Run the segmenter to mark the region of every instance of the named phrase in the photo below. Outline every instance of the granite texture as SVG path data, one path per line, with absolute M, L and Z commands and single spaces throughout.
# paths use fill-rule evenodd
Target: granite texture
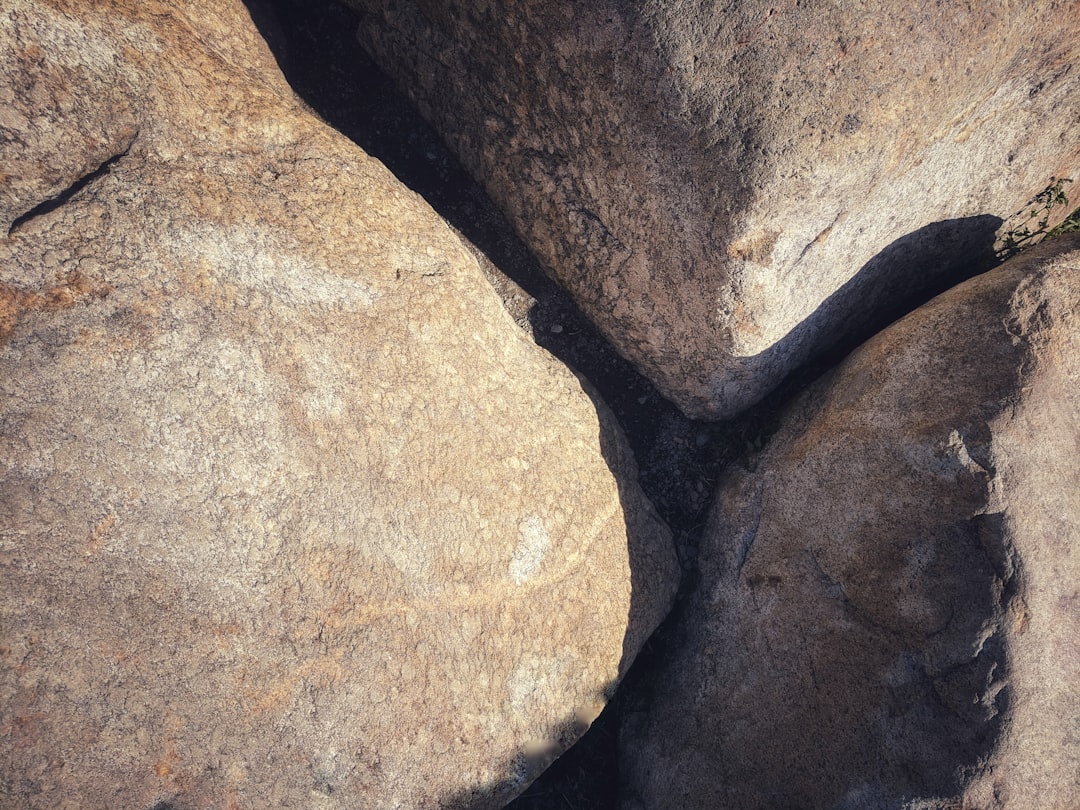
M 636 484 L 634 463 L 609 413 L 569 370 L 531 342 L 508 316 L 465 247 L 438 216 L 376 161 L 311 115 L 293 96 L 239 1 L 7 2 L 0 12 L 0 164 L 0 460 L 0 806 L 25 808 L 370 808 L 500 807 L 586 728 L 670 604 L 679 575 L 669 535 Z
M 750 468 L 725 475 L 703 544 L 701 581 L 674 633 L 676 651 L 655 680 L 652 708 L 628 717 L 621 732 L 627 808 L 918 808 L 922 810 L 1066 808 L 1080 806 L 1080 466 L 1075 462 L 1080 432 L 1080 234 L 1050 241 L 940 296 L 875 337 L 792 405 L 780 430 Z
M 364 12 L 358 36 L 382 66 L 398 80 L 507 215 L 526 242 L 621 352 L 691 417 L 727 418 L 753 404 L 816 351 L 900 315 L 975 270 L 986 268 L 1003 223 L 1055 177 L 1080 176 L 1080 125 L 1074 100 L 1080 93 L 1080 18 L 1074 2 L 1042 0 L 1017 6 L 954 2 L 919 5 L 883 0 L 848 5 L 825 0 L 721 4 L 690 0 L 556 4 L 534 0 L 348 0 Z

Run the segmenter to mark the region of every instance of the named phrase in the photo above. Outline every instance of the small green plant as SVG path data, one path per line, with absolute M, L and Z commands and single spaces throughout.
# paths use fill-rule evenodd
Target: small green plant
M 1008 259 L 1044 238 L 1080 231 L 1080 208 L 1076 209 L 1054 228 L 1047 228 L 1055 210 L 1060 207 L 1069 205 L 1069 199 L 1065 191 L 1065 184 L 1073 182 L 1071 178 L 1051 178 L 1050 183 L 1010 219 L 1023 218 L 1002 236 L 997 256 L 1001 260 Z
M 1047 233 L 1047 237 L 1057 236 L 1063 234 L 1080 232 L 1080 207 L 1078 207 L 1060 223 Z

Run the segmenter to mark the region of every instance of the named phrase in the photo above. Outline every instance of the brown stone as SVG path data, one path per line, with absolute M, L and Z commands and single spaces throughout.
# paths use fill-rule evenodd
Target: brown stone
M 726 477 L 704 543 L 701 584 L 680 622 L 681 645 L 657 683 L 652 709 L 627 721 L 623 739 L 630 808 L 1064 808 L 1080 806 L 1080 471 L 1076 458 L 1080 432 L 1080 235 L 1053 240 L 933 300 L 867 343 L 795 403 L 778 432 L 750 469 Z
M 678 572 L 668 533 L 636 486 L 633 460 L 613 419 L 571 372 L 527 339 L 503 309 L 467 250 L 438 216 L 377 162 L 306 112 L 285 83 L 238 0 L 192 3 L 16 1 L 0 10 L 0 226 L 0 770 L 0 806 L 15 808 L 413 808 L 502 806 L 587 726 L 671 602 Z
M 1080 17 L 1073 4 L 1044 0 L 1007 8 L 987 3 L 914 4 L 884 0 L 855 4 L 799 0 L 715 5 L 694 0 L 564 3 L 523 0 L 349 0 L 364 11 L 360 41 L 404 87 L 507 214 L 520 234 L 619 350 L 690 416 L 728 417 L 756 401 L 803 360 L 841 335 L 945 288 L 990 252 L 998 226 L 1054 177 L 1080 177 L 1080 130 L 1075 101 L 1080 94 Z

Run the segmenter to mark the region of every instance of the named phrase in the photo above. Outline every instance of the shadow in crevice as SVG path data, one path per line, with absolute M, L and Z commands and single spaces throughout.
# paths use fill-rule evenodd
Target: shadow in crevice
M 693 563 L 693 535 L 704 521 L 718 465 L 743 448 L 742 423 L 712 423 L 689 420 L 607 342 L 564 291 L 550 279 L 491 200 L 459 164 L 442 141 L 385 74 L 380 71 L 356 42 L 357 12 L 333 0 L 314 3 L 297 0 L 246 0 L 248 8 L 294 91 L 321 118 L 381 162 L 405 185 L 423 197 L 474 249 L 481 266 L 520 324 L 529 330 L 537 343 L 588 380 L 618 419 L 638 462 L 641 487 L 679 539 L 678 548 L 685 568 Z
M 418 194 L 471 243 L 475 245 L 529 295 L 538 300 L 557 290 L 506 223 L 500 212 L 456 160 L 441 139 L 391 81 L 362 50 L 355 37 L 360 13 L 333 0 L 312 3 L 301 0 L 245 0 L 253 19 L 266 40 L 293 90 L 320 118 L 384 164 L 403 184 Z
M 645 595 L 665 589 L 655 576 L 671 567 L 657 562 L 655 544 L 662 518 L 677 527 L 701 522 L 712 488 L 701 471 L 710 465 L 717 427 L 692 424 L 602 338 L 566 294 L 550 280 L 495 206 L 393 84 L 361 50 L 355 39 L 357 13 L 331 0 L 315 4 L 298 0 L 245 0 L 250 13 L 294 91 L 321 118 L 381 162 L 405 185 L 423 197 L 478 253 L 477 259 L 504 300 L 519 295 L 522 311 L 510 313 L 531 332 L 536 342 L 577 372 L 600 417 L 600 448 L 617 484 L 626 522 L 632 595 L 619 672 L 623 676 L 658 618 Z M 592 724 L 585 739 L 553 763 L 549 752 L 524 753 L 506 768 L 521 767 L 533 776 L 539 767 L 551 765 L 511 808 L 543 808 L 569 794 L 595 808 L 616 808 L 615 751 L 618 697 Z M 468 807 L 519 787 L 509 783 L 478 787 L 475 793 L 445 799 L 444 807 Z M 572 717 L 548 735 L 560 751 L 586 730 Z M 640 483 L 660 515 L 642 498 L 633 477 L 634 458 L 647 460 Z M 629 453 L 615 419 L 631 443 Z
M 692 589 L 698 543 L 721 468 L 746 460 L 776 428 L 786 402 L 865 339 L 940 292 L 994 265 L 992 245 L 999 218 L 980 216 L 929 224 L 891 243 L 792 332 L 764 353 L 779 356 L 794 351 L 807 360 L 756 406 L 736 419 L 715 424 L 688 420 L 607 343 L 566 294 L 546 274 L 492 202 L 454 158 L 438 136 L 356 43 L 357 13 L 333 0 L 244 0 L 294 91 L 317 115 L 387 167 L 405 185 L 421 196 L 479 252 L 478 259 L 504 299 L 520 297 L 521 312 L 510 311 L 541 345 L 587 380 L 583 386 L 602 415 L 609 407 L 624 431 L 639 467 L 639 484 L 676 536 L 676 545 L 684 573 L 683 594 Z M 621 690 L 579 744 L 563 755 L 511 808 L 562 807 L 564 794 L 573 793 L 594 808 L 617 807 L 616 730 L 625 690 Z M 601 435 L 601 447 L 618 483 L 628 522 L 640 511 L 633 485 L 617 472 L 628 468 L 617 435 Z M 649 527 L 629 526 L 632 583 L 636 593 L 649 592 L 650 565 L 643 541 Z M 637 672 L 666 655 L 665 630 L 638 657 Z M 814 352 L 808 348 L 819 323 L 839 324 L 830 347 Z M 639 603 L 631 606 L 630 625 L 643 623 Z M 630 643 L 624 650 L 624 666 L 637 652 Z M 647 688 L 628 699 L 648 702 Z M 643 680 L 631 669 L 626 678 L 635 684 Z M 499 273 L 513 283 L 500 288 Z M 460 796 L 459 803 L 466 807 L 472 799 Z M 663 627 L 674 628 L 673 617 Z
M 999 261 L 994 250 L 996 232 L 1003 222 L 999 216 L 979 215 L 931 223 L 897 239 L 883 249 L 822 303 L 815 311 L 773 345 L 752 359 L 766 367 L 794 356 L 804 359 L 789 377 L 789 382 L 805 383 L 839 362 L 854 349 L 893 323 L 943 292 L 995 266 Z M 831 332 L 829 341 L 821 342 L 823 326 Z M 808 348 L 814 343 L 822 344 L 820 349 Z

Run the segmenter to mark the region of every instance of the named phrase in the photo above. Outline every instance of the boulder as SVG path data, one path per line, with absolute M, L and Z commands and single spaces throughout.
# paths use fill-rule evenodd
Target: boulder
M 868 342 L 792 405 L 776 435 L 750 468 L 726 476 L 703 543 L 701 581 L 674 635 L 682 640 L 657 684 L 652 707 L 627 718 L 622 736 L 628 808 L 1060 808 L 1080 806 L 1080 471 L 1076 458 L 1080 429 L 1080 235 L 1054 240 L 943 294 Z
M 0 739 L 0 806 L 100 809 L 500 807 L 586 727 L 670 604 L 678 574 L 669 534 L 636 485 L 634 463 L 612 417 L 571 372 L 530 341 L 506 313 L 466 248 L 438 216 L 376 161 L 316 119 L 294 98 L 239 0 L 205 2 L 14 0 L 0 10 L 0 226 Z
M 1080 17 L 1069 3 L 1041 0 L 1015 7 L 955 2 L 916 5 L 888 0 L 846 5 L 825 0 L 719 4 L 688 0 L 551 4 L 542 0 L 348 0 L 361 11 L 360 41 L 407 91 L 504 211 L 524 239 L 617 348 L 692 417 L 725 418 L 753 404 L 809 356 L 844 336 L 900 315 L 985 264 L 1000 225 L 1053 178 L 1080 174 L 1080 128 L 1074 99 L 1080 94 Z

